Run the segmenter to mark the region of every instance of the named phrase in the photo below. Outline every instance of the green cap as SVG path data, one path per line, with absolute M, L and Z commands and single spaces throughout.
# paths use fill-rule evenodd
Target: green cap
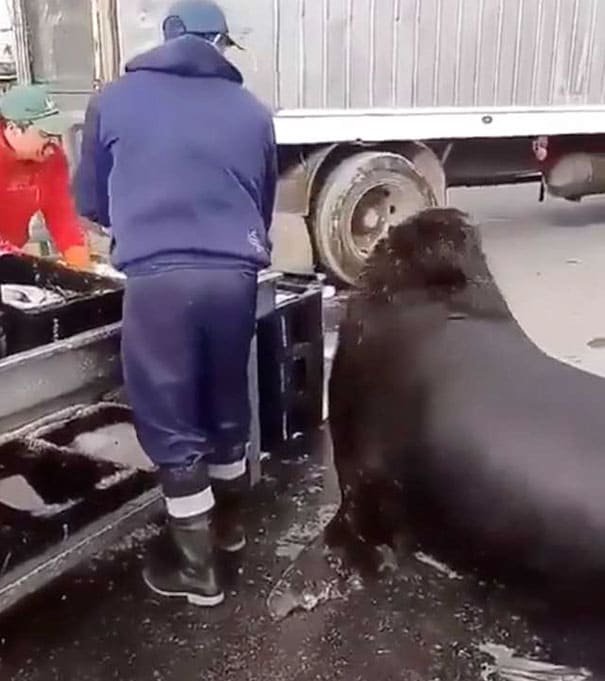
M 17 85 L 8 90 L 0 99 L 0 113 L 4 119 L 15 123 L 24 124 L 30 123 L 43 132 L 49 135 L 61 136 L 70 128 L 70 121 L 62 115 L 45 86 L 36 85 Z

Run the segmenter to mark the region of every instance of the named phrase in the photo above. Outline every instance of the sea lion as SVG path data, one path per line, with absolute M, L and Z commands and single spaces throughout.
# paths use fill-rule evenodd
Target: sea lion
M 341 329 L 329 387 L 331 433 L 343 503 L 326 534 L 329 545 L 346 547 L 348 556 L 364 568 L 376 568 L 378 545 L 435 544 L 473 566 L 481 563 L 510 567 L 563 585 L 603 579 L 605 567 L 605 381 L 548 357 L 531 342 L 516 322 L 494 280 L 483 253 L 479 233 L 464 214 L 454 209 L 429 209 L 392 228 L 386 238 L 377 245 L 360 278 L 358 290 L 351 295 Z

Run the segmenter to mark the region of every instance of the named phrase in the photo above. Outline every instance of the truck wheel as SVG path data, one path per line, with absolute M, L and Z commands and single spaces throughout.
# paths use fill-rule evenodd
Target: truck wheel
M 428 181 L 421 176 L 409 160 L 398 154 L 382 151 L 369 151 L 358 153 L 344 160 L 326 178 L 315 205 L 312 229 L 318 256 L 323 267 L 339 281 L 349 284 L 354 283 L 375 243 L 386 234 L 390 226 L 397 224 L 419 211 L 439 204 L 436 195 Z

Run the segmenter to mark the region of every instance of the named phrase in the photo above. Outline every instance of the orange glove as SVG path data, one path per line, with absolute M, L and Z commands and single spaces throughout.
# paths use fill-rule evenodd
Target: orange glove
M 92 264 L 89 248 L 85 245 L 79 245 L 77 246 L 73 246 L 65 250 L 63 257 L 65 264 L 72 269 L 83 270 L 90 269 Z
M 5 254 L 19 254 L 23 252 L 17 247 L 9 241 L 0 236 L 0 255 Z

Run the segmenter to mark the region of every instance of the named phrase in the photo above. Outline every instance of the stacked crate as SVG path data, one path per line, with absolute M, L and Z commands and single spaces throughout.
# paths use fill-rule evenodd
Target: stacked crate
M 7 354 L 12 355 L 121 321 L 123 286 L 114 280 L 72 270 L 47 260 L 24 255 L 7 254 L 0 257 L 0 336 L 4 336 Z M 1 290 L 1 284 L 12 284 L 37 287 L 58 293 L 60 301 L 40 308 L 20 309 L 3 303 Z
M 258 323 L 259 397 L 262 449 L 275 455 L 285 457 L 302 455 L 308 450 L 309 439 L 323 422 L 324 352 L 322 314 L 322 290 L 320 282 L 315 277 L 287 276 L 278 285 L 276 311 Z

